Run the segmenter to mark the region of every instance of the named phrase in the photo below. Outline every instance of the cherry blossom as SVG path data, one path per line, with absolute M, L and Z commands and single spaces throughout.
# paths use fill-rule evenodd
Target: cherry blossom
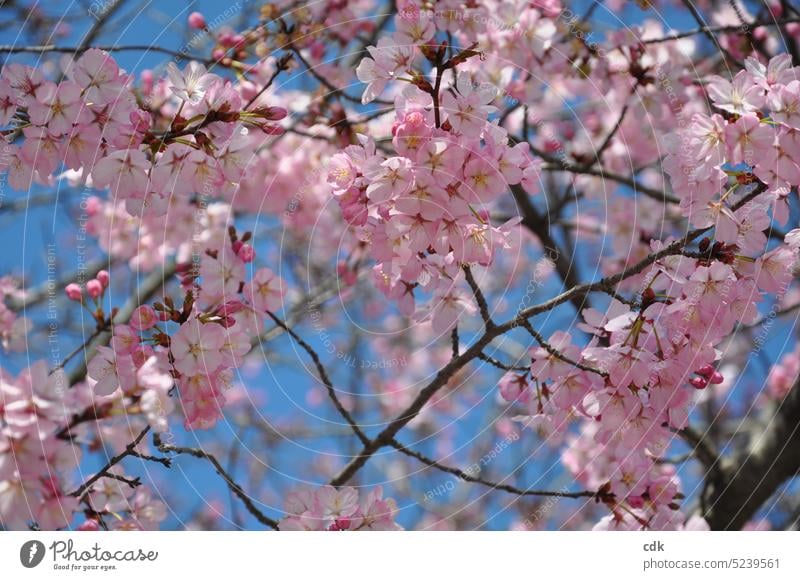
M 760 12 L 698 4 L 698 16 L 713 27 L 667 31 L 655 14 L 676 9 L 661 0 L 643 3 L 629 23 L 610 25 L 590 10 L 583 21 L 567 18 L 568 2 L 444 2 L 339 0 L 296 5 L 278 2 L 224 23 L 198 11 L 178 19 L 194 37 L 181 52 L 151 43 L 154 68 L 144 68 L 139 44 L 69 47 L 65 36 L 52 46 L 12 46 L 0 72 L 0 210 L 8 219 L 8 270 L 0 279 L 0 525 L 6 529 L 151 530 L 164 526 L 331 531 L 474 528 L 636 530 L 697 530 L 781 525 L 778 490 L 789 498 L 797 462 L 775 446 L 795 423 L 800 355 L 791 329 L 800 299 L 796 281 L 800 248 L 796 196 L 800 181 L 800 71 L 790 53 L 800 20 L 780 5 L 768 22 Z M 174 465 L 177 459 L 202 463 L 219 485 L 188 516 Z M 748 454 L 785 469 L 763 478 L 764 501 L 750 498 Z M 49 15 L 36 10 L 30 42 L 59 34 Z M 52 223 L 51 232 L 31 233 L 36 223 Z

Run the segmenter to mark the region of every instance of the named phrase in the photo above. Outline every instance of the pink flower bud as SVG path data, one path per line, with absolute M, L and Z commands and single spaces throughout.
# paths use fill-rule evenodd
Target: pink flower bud
M 560 142 L 554 139 L 551 139 L 546 142 L 545 147 L 545 151 L 549 153 L 554 153 L 560 150 L 562 146 Z
M 69 283 L 65 288 L 65 292 L 68 298 L 79 303 L 82 299 L 82 293 L 81 289 L 79 285 L 74 283 Z
M 133 313 L 131 317 L 130 324 L 134 329 L 141 331 L 146 331 L 153 327 L 157 323 L 158 318 L 154 309 L 148 305 L 140 305 Z
M 709 379 L 709 383 L 712 384 L 720 384 L 724 382 L 724 377 L 721 373 L 717 372 L 714 372 Z
M 696 389 L 701 390 L 706 388 L 708 384 L 707 380 L 702 378 L 694 377 L 689 380 L 689 383 Z
M 233 251 L 237 254 L 244 244 L 241 240 L 237 240 L 232 243 L 232 247 Z
M 288 110 L 282 107 L 272 106 L 273 107 L 268 107 L 264 110 L 263 115 L 266 120 L 275 121 L 281 120 L 285 118 L 288 114 Z
M 110 278 L 108 271 L 104 270 L 100 270 L 97 274 L 96 278 L 101 282 L 103 288 L 107 288 L 109 284 Z
M 101 282 L 96 279 L 91 279 L 86 285 L 87 292 L 90 297 L 95 300 L 100 297 L 103 293 L 103 286 Z
M 757 27 L 753 32 L 753 38 L 760 41 L 765 39 L 770 35 L 767 29 L 763 27 Z
M 249 263 L 253 261 L 255 257 L 255 251 L 252 245 L 248 244 L 243 244 L 237 252 L 237 256 L 245 263 Z
M 281 135 L 285 132 L 284 128 L 279 125 L 274 124 L 270 123 L 266 123 L 261 125 L 261 129 L 265 134 L 273 136 L 277 136 Z
M 207 25 L 204 16 L 199 12 L 192 12 L 188 17 L 188 22 L 189 26 L 195 29 L 204 29 Z
M 700 375 L 705 377 L 709 377 L 713 375 L 716 371 L 716 369 L 711 365 L 704 365 L 704 366 L 697 370 L 696 372 Z

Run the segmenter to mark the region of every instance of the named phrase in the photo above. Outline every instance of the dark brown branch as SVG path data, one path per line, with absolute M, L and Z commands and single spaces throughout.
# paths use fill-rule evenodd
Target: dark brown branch
M 713 445 L 704 434 L 700 434 L 691 427 L 689 426 L 676 431 L 692 448 L 692 452 L 708 470 L 717 470 L 720 460 L 719 452 L 715 449 Z
M 678 198 L 669 194 L 664 190 L 659 190 L 652 188 L 640 183 L 633 178 L 609 172 L 600 167 L 594 169 L 568 163 L 561 163 L 547 154 L 547 158 L 543 157 L 538 150 L 534 150 L 535 153 L 553 165 L 545 166 L 541 169 L 545 171 L 575 173 L 573 174 L 594 176 L 625 185 L 633 189 L 635 193 L 641 193 L 659 202 L 667 202 L 677 204 L 681 202 Z
M 112 0 L 104 5 L 101 13 L 82 39 L 78 51 L 82 52 L 90 47 L 101 33 L 104 26 L 114 15 L 122 5 L 125 0 Z
M 343 405 L 340 400 L 325 368 L 315 350 L 289 327 L 286 323 L 271 312 L 267 311 L 267 315 L 281 328 L 290 335 L 309 356 L 312 360 L 323 383 L 336 409 L 339 413 L 347 422 L 362 444 L 367 445 L 370 441 L 360 428 L 351 414 Z
M 628 111 L 627 101 L 623 106 L 616 122 L 600 146 L 595 154 L 596 163 L 602 163 L 601 159 L 602 155 L 610 145 L 613 139 L 619 131 Z M 587 169 L 591 167 L 592 164 L 587 164 Z
M 541 216 L 522 186 L 515 185 L 510 187 L 513 196 L 516 202 L 522 218 L 522 224 L 540 240 L 546 255 L 553 263 L 566 288 L 572 288 L 578 286 L 579 282 L 572 262 L 561 249 L 551 235 L 550 230 L 549 217 Z M 576 294 L 571 300 L 579 314 L 586 304 L 584 299 Z
M 484 322 L 485 327 L 488 328 L 493 327 L 495 324 L 492 319 L 489 310 L 487 301 L 483 293 L 474 277 L 470 267 L 466 264 L 463 268 L 466 280 L 472 291 L 479 308 L 479 311 Z

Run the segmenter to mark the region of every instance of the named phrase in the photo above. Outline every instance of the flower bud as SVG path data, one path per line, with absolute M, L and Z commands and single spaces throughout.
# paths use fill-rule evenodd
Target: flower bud
M 717 371 L 712 365 L 708 364 L 702 367 L 695 372 L 700 375 L 705 377 L 709 377 L 713 375 Z
M 219 307 L 217 311 L 219 315 L 225 317 L 230 316 L 240 311 L 244 308 L 244 304 L 240 301 L 236 300 L 232 300 L 224 303 Z

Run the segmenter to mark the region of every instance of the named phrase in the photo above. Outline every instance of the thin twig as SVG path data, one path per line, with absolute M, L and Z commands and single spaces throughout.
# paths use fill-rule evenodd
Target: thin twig
M 329 376 L 316 351 L 282 320 L 271 312 L 267 311 L 267 315 L 281 328 L 290 335 L 309 356 L 313 361 L 321 380 L 325 386 L 332 401 L 339 414 L 345 419 L 355 434 L 364 445 L 368 444 L 370 441 L 358 425 L 350 413 L 343 405 L 338 397 L 336 390 Z
M 607 288 L 613 289 L 618 283 L 643 271 L 662 258 L 679 253 L 683 248 L 712 227 L 690 230 L 684 237 L 669 244 L 661 250 L 616 274 L 592 283 L 583 284 L 569 289 L 557 296 L 540 304 L 532 306 L 518 313 L 513 319 L 485 330 L 481 337 L 457 358 L 451 360 L 439 371 L 431 382 L 421 390 L 409 406 L 391 421 L 369 444 L 365 444 L 360 453 L 350 461 L 340 473 L 330 480 L 330 485 L 342 486 L 357 473 L 377 451 L 391 442 L 399 431 L 415 418 L 435 394 L 462 368 L 481 354 L 486 346 L 499 336 L 522 325 L 530 318 L 540 313 L 548 311 L 570 300 L 575 296 Z M 730 208 L 734 211 L 748 203 L 767 189 L 765 184 L 760 183 Z
M 525 320 L 521 325 L 549 354 L 577 368 L 585 371 L 594 373 L 604 378 L 608 377 L 608 373 L 573 360 L 559 351 L 548 342 L 544 338 L 540 333 L 533 328 L 529 321 Z
M 519 496 L 534 496 L 568 498 L 596 498 L 600 500 L 612 499 L 613 495 L 604 495 L 599 492 L 587 491 L 570 492 L 524 489 L 506 484 L 493 482 L 480 477 L 471 475 L 458 468 L 445 465 L 403 445 L 393 438 L 389 444 L 402 453 L 440 471 L 451 474 L 467 482 L 480 484 L 490 488 L 507 492 Z
M 482 352 L 478 354 L 477 358 L 484 361 L 497 368 L 506 371 L 519 371 L 521 372 L 530 370 L 530 367 L 522 366 L 509 365 L 504 363 Z
M 241 487 L 238 483 L 237 484 L 222 466 L 215 456 L 201 449 L 196 448 L 182 447 L 164 443 L 158 434 L 153 434 L 153 442 L 157 449 L 163 453 L 187 454 L 199 458 L 208 460 L 223 479 L 231 490 L 242 502 L 250 513 L 261 523 L 277 531 L 279 523 L 278 521 L 267 516 L 260 510 L 256 506 L 254 502 Z

